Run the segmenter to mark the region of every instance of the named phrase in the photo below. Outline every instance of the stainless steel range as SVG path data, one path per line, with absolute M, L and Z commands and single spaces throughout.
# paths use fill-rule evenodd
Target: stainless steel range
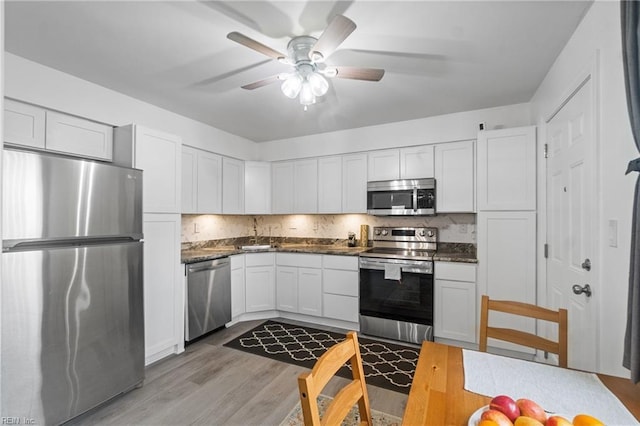
M 433 340 L 433 301 L 434 297 L 433 274 L 433 255 L 437 249 L 437 228 L 415 227 L 373 227 L 373 248 L 360 254 L 360 333 L 420 344 L 424 340 Z

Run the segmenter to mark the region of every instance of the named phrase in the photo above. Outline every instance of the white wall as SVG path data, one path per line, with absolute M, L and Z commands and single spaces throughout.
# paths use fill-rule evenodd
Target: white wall
M 255 143 L 248 140 L 114 91 L 12 54 L 5 51 L 5 96 L 98 121 L 117 126 L 134 123 L 180 136 L 184 144 L 204 149 L 240 159 L 253 160 L 256 154 Z
M 388 148 L 464 140 L 476 139 L 479 122 L 486 122 L 486 130 L 501 128 L 522 126 L 531 124 L 529 103 L 493 108 L 483 109 L 406 121 L 331 132 L 302 137 L 265 142 L 258 145 L 261 159 L 269 161 L 346 153 Z
M 597 49 L 599 57 L 599 77 L 595 82 L 599 89 L 599 154 L 598 163 L 600 179 L 594 198 L 597 202 L 599 247 L 596 255 L 601 264 L 593 267 L 598 270 L 601 284 L 597 290 L 600 329 L 596 331 L 599 337 L 598 370 L 604 373 L 628 377 L 629 371 L 621 367 L 626 314 L 632 201 L 636 174 L 625 176 L 624 172 L 628 161 L 638 156 L 633 143 L 627 111 L 622 66 L 619 2 L 596 1 L 574 33 L 534 96 L 531 103 L 533 119 L 538 125 L 538 144 L 545 143 L 545 119 L 583 70 L 593 62 Z M 608 247 L 608 220 L 618 220 L 618 247 Z M 544 187 L 540 187 L 540 210 L 544 212 Z M 542 177 L 545 173 L 544 164 L 541 160 L 539 172 Z M 539 296 L 543 298 L 546 289 L 540 285 Z M 542 220 L 540 229 L 544 229 L 544 214 Z M 538 271 L 544 274 L 543 264 Z

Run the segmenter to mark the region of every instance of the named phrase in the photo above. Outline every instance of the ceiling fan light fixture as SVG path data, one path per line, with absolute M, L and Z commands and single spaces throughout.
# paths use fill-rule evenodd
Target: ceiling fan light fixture
M 312 72 L 308 77 L 309 84 L 311 88 L 312 92 L 315 96 L 322 96 L 326 94 L 328 90 L 329 85 L 326 79 L 320 74 L 316 72 Z
M 281 86 L 281 89 L 284 95 L 292 99 L 296 98 L 301 91 L 303 84 L 303 80 L 301 76 L 297 73 L 292 73 L 284 80 Z
M 311 85 L 308 81 L 304 81 L 300 91 L 299 102 L 306 107 L 307 106 L 316 103 L 316 97 L 313 92 Z

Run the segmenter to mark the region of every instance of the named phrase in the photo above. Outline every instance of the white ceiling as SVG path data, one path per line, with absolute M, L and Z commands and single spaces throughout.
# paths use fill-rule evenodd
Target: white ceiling
M 5 1 L 5 45 L 7 51 L 258 142 L 524 102 L 528 102 L 591 3 L 586 1 L 340 1 L 178 1 L 172 2 L 130 1 Z M 277 83 L 248 92 L 239 86 L 286 71 L 289 67 L 227 39 L 225 34 L 236 30 L 283 53 L 291 36 L 307 34 L 319 37 L 332 15 L 343 13 L 359 26 L 326 62 L 336 65 L 384 68 L 387 72 L 380 82 L 332 79 L 329 92 L 305 113 L 299 103 L 283 96 Z

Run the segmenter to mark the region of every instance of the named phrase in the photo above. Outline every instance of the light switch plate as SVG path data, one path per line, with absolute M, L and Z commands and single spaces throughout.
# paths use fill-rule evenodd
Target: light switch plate
M 617 247 L 618 243 L 618 222 L 616 219 L 612 219 L 608 221 L 608 234 L 609 246 L 612 247 Z

